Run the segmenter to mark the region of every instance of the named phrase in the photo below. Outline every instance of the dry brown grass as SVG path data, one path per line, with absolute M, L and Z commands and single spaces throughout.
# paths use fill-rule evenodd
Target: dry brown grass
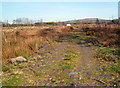
M 3 63 L 7 62 L 8 60 L 8 59 L 19 56 L 26 56 L 26 55 L 28 56 L 36 50 L 38 45 L 40 45 L 43 40 L 42 41 L 42 37 L 37 37 L 36 34 L 37 28 L 32 29 L 34 28 L 24 27 L 23 28 L 21 27 L 16 28 L 18 27 L 12 27 L 10 28 L 3 28 L 3 37 L 2 41 L 3 45 Z
M 107 47 L 120 47 L 117 45 L 120 45 L 120 32 L 119 34 L 120 29 L 120 25 L 112 24 L 108 25 L 104 24 L 101 24 L 97 25 L 84 25 L 81 27 L 87 31 L 94 31 L 96 35 L 100 41 L 99 42 L 103 45 Z
M 3 30 L 3 36 L 2 40 L 3 46 L 3 64 L 7 62 L 8 62 L 9 59 L 12 58 L 19 56 L 30 56 L 30 55 L 35 53 L 39 46 L 40 46 L 45 43 L 46 43 L 52 39 L 57 39 L 63 34 L 67 31 L 69 30 L 69 29 L 62 26 L 60 27 L 52 27 L 46 26 L 43 26 L 39 27 L 11 27 L 7 28 L 9 27 L 4 27 Z M 50 29 L 52 30 L 49 30 Z

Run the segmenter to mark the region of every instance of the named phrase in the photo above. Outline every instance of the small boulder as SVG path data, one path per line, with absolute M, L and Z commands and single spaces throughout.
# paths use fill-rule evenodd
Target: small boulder
M 14 58 L 13 57 L 10 61 L 11 63 L 20 62 L 28 61 L 23 57 L 21 56 L 18 57 Z
M 68 74 L 73 75 L 77 73 L 78 72 L 71 72 Z

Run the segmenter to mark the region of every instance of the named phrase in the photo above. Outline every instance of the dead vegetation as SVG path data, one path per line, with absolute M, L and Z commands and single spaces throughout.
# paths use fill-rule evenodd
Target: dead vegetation
M 88 25 L 82 26 L 82 27 L 86 33 L 86 34 L 90 35 L 94 35 L 97 36 L 98 39 L 100 44 L 107 47 L 118 47 L 119 44 L 120 46 L 120 41 L 119 37 L 120 39 L 119 35 L 120 36 L 119 32 L 120 30 L 120 26 L 118 25 L 113 24 L 109 25 L 104 24 L 100 24 L 98 25 Z
M 3 63 L 8 61 L 8 59 L 13 58 L 19 56 L 29 56 L 35 52 L 38 48 L 40 46 L 44 44 L 45 43 L 47 43 L 52 40 L 51 39 L 55 41 L 59 40 L 59 38 L 67 32 L 76 28 L 83 29 L 86 33 L 86 35 L 97 36 L 98 40 L 97 39 L 97 44 L 99 39 L 99 44 L 103 45 L 104 46 L 109 48 L 110 47 L 119 47 L 120 43 L 120 35 L 119 30 L 120 32 L 120 26 L 115 24 L 113 25 L 99 24 L 97 25 L 93 24 L 89 24 L 87 25 L 77 25 L 70 28 L 69 28 L 62 26 L 29 26 L 11 27 L 3 27 L 3 37 L 2 41 L 3 45 Z
M 31 27 L 27 26 L 29 27 L 4 27 L 3 30 L 3 37 L 2 41 L 3 45 L 3 64 L 7 62 L 8 62 L 9 59 L 12 58 L 19 56 L 28 57 L 33 54 L 35 53 L 39 46 L 44 45 L 42 44 L 47 43 L 52 39 L 57 39 L 63 34 L 69 30 L 69 29 L 62 26 L 60 27 L 52 27 L 48 26 L 34 27 L 35 26 Z

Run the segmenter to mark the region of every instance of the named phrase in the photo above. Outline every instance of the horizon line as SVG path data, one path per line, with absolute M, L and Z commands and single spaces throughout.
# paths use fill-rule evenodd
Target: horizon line
M 85 20 L 85 19 L 100 19 L 100 20 L 106 20 L 106 21 L 108 20 L 111 21 L 111 20 L 115 20 L 119 18 L 112 19 L 112 18 L 111 19 L 102 19 L 102 18 L 96 18 L 96 17 L 93 18 L 92 16 L 91 18 L 80 18 L 80 19 L 62 20 L 62 21 L 56 20 L 56 21 L 43 21 L 44 19 L 42 19 L 42 22 L 66 22 L 66 21 Z M 0 20 L 0 22 L 2 22 L 2 23 L 7 23 L 7 22 L 10 24 L 12 24 L 13 22 L 8 22 L 9 20 L 6 19 L 6 20 L 2 21 Z M 34 22 L 36 21 L 36 24 L 37 22 L 40 22 L 40 19 L 34 20 L 28 18 L 28 21 L 34 21 Z M 16 19 L 13 19 L 12 21 Z M 19 19 L 18 17 L 17 19 Z M 25 17 L 22 17 L 25 18 Z M 7 22 L 4 22 L 7 21 Z

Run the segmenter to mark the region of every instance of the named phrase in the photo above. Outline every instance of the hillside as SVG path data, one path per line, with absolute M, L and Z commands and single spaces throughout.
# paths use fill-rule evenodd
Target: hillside
M 92 23 L 96 23 L 96 21 L 99 21 L 99 23 L 108 22 L 110 22 L 110 20 L 101 19 L 97 18 L 84 18 L 86 19 L 82 19 L 74 20 L 66 21 L 66 23 L 72 23 L 76 24 L 80 23 L 82 24 L 89 23 L 87 24 Z

